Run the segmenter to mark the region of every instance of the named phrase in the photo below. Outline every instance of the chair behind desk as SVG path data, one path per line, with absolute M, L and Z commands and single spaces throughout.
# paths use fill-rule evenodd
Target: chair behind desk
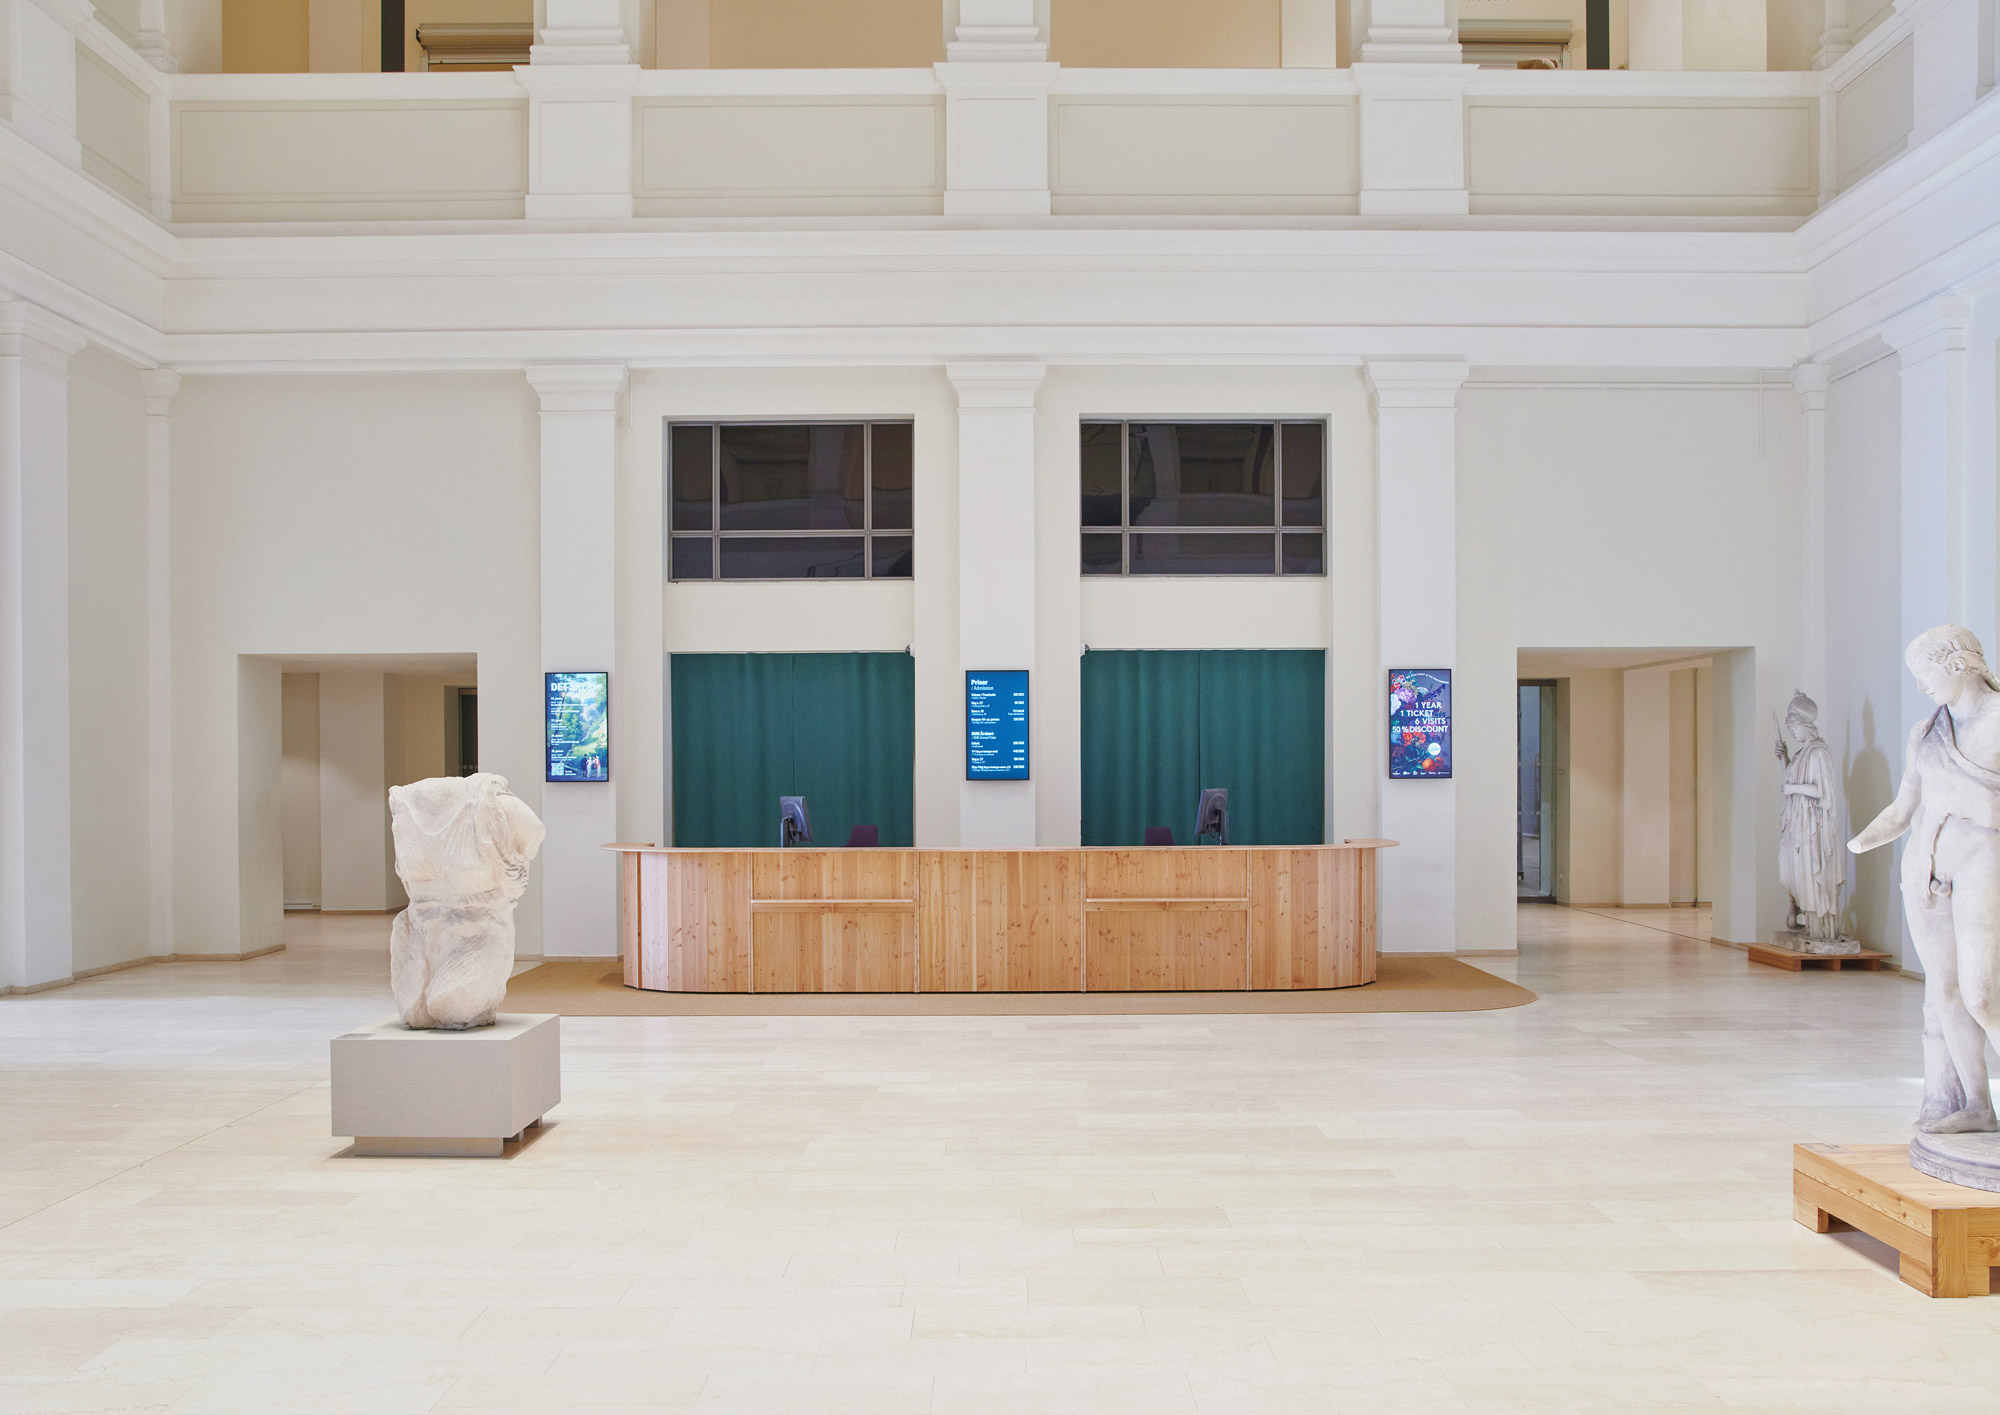
M 875 824 L 857 824 L 852 829 L 847 843 L 847 848 L 879 848 L 879 830 Z

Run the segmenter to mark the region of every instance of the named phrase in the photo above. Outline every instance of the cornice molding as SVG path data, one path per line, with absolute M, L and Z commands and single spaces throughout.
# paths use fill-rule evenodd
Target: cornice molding
M 141 370 L 140 377 L 147 414 L 154 417 L 164 417 L 170 414 L 171 406 L 182 384 L 182 375 L 174 370 L 162 367 Z
M 1033 410 L 1038 391 L 1046 376 L 1048 366 L 1042 361 L 1002 359 L 946 362 L 945 373 L 957 394 L 959 410 Z
M 629 368 L 623 363 L 578 363 L 574 364 L 530 364 L 525 369 L 526 379 L 540 398 L 540 409 L 543 415 L 614 415 L 629 382 Z
M 0 357 L 19 358 L 49 374 L 66 379 L 71 360 L 88 346 L 89 341 L 83 330 L 64 318 L 28 301 L 16 299 L 0 299 Z
M 1363 363 L 1363 372 L 1378 410 L 1411 411 L 1438 411 L 1455 409 L 1460 391 L 1471 373 L 1471 364 L 1465 359 L 1387 359 L 1370 357 Z
M 1883 338 L 1899 355 L 1904 368 L 1911 368 L 1939 355 L 1964 352 L 1972 310 L 1972 300 L 1954 293 L 1937 297 L 1914 307 L 1883 323 L 1880 332 Z

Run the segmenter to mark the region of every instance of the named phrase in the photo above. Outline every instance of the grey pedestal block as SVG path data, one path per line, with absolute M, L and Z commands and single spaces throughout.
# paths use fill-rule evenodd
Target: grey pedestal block
M 505 1141 L 517 1137 L 561 1100 L 559 1018 L 557 1014 L 501 1014 L 492 1027 L 464 1031 L 410 1030 L 393 1017 L 331 1039 L 332 1134 L 354 1137 L 356 1155 L 499 1156 Z

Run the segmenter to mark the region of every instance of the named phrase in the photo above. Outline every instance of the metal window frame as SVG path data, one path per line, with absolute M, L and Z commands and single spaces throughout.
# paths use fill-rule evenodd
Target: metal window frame
M 1131 546 L 1133 535 L 1178 535 L 1269 534 L 1272 539 L 1272 577 L 1323 578 L 1327 575 L 1327 532 L 1329 433 L 1328 420 L 1308 418 L 1241 418 L 1145 419 L 1080 417 L 1079 436 L 1083 425 L 1114 426 L 1119 429 L 1121 480 L 1121 521 L 1115 531 L 1120 541 L 1120 577 L 1131 577 Z M 1135 422 L 1176 426 L 1233 426 L 1248 425 L 1270 427 L 1273 438 L 1274 470 L 1273 520 L 1268 529 L 1259 525 L 1216 526 L 1134 527 L 1131 522 L 1131 428 Z M 1284 521 L 1283 429 L 1292 425 L 1313 425 L 1322 430 L 1320 468 L 1322 488 L 1320 521 L 1316 524 L 1289 526 Z M 1284 567 L 1283 543 L 1286 533 L 1317 534 L 1322 538 L 1322 568 L 1317 572 L 1287 572 Z M 1166 575 L 1159 578 L 1202 578 L 1235 579 L 1258 578 L 1258 574 L 1238 575 L 1203 575 L 1198 573 Z M 1080 536 L 1113 534 L 1113 528 L 1078 526 Z
M 879 425 L 914 426 L 914 419 L 906 416 L 839 418 L 800 416 L 663 420 L 666 496 L 666 567 L 668 583 L 721 583 L 721 542 L 726 539 L 860 539 L 863 552 L 863 575 L 822 580 L 809 576 L 750 577 L 726 581 L 730 583 L 837 583 L 846 580 L 913 580 L 915 576 L 876 576 L 874 572 L 874 545 L 877 538 L 909 537 L 914 540 L 914 527 L 877 531 L 873 524 L 873 431 Z M 863 527 L 831 529 L 823 528 L 726 530 L 721 527 L 720 474 L 720 434 L 725 426 L 763 427 L 774 426 L 840 427 L 857 426 L 863 430 Z M 672 527 L 673 435 L 675 427 L 709 427 L 710 525 L 708 531 L 677 531 Z M 704 579 L 675 577 L 671 564 L 674 540 L 709 540 L 711 557 L 710 575 Z

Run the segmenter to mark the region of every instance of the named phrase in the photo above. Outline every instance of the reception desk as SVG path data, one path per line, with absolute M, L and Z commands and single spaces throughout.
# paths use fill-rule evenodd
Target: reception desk
M 1335 845 L 1279 847 L 948 849 L 686 849 L 612 844 L 621 855 L 623 979 L 628 986 L 660 991 L 774 993 L 1280 990 L 1347 987 L 1375 980 L 1376 852 L 1396 841 L 1357 840 Z

